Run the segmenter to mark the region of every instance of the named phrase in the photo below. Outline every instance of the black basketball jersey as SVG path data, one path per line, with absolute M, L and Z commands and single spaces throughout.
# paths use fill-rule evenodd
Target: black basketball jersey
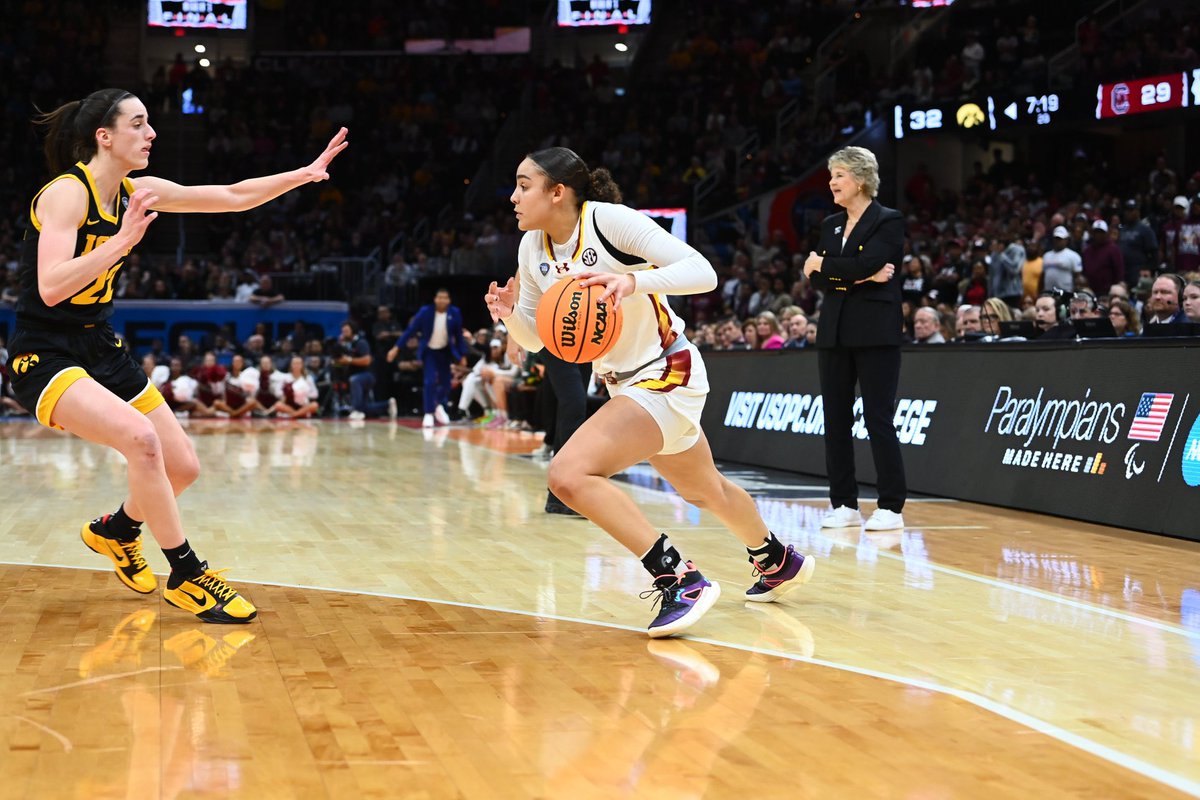
M 42 187 L 30 204 L 30 225 L 24 237 L 19 265 L 19 295 L 16 307 L 18 321 L 70 326 L 92 325 L 108 319 L 113 311 L 112 303 L 117 275 L 124 263 L 124 256 L 76 294 L 52 307 L 45 304 L 38 289 L 38 250 L 41 225 L 35 211 L 37 200 L 52 183 L 59 180 L 76 180 L 86 188 L 88 199 L 86 212 L 79 222 L 74 258 L 86 254 L 116 234 L 134 188 L 131 179 L 122 179 L 115 205 L 115 216 L 105 212 L 99 200 L 94 180 L 86 166 L 81 161 Z

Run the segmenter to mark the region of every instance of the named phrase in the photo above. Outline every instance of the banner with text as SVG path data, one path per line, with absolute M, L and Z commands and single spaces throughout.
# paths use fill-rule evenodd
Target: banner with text
M 911 491 L 1029 510 L 1200 540 L 1200 345 L 1180 342 L 1047 345 L 979 345 L 909 348 L 904 351 L 895 418 Z M 750 353 L 705 353 L 711 389 L 702 423 L 718 459 L 820 475 L 825 475 L 823 409 L 815 350 Z M 855 406 L 855 458 L 859 480 L 872 484 L 875 473 L 859 397 Z
M 292 333 L 297 322 L 303 323 L 310 336 L 325 338 L 338 337 L 342 323 L 350 313 L 345 302 L 287 301 L 268 308 L 262 308 L 248 303 L 188 301 L 169 301 L 121 301 L 116 303 L 111 323 L 115 331 L 122 335 L 131 351 L 138 355 L 149 351 L 154 339 L 162 340 L 166 351 L 172 351 L 180 335 L 186 335 L 196 342 L 211 345 L 216 335 L 225 327 L 232 332 L 238 344 L 242 343 L 252 334 L 259 323 L 265 323 L 267 330 L 267 345 Z M 0 337 L 6 342 L 10 340 L 15 324 L 15 311 L 10 307 L 0 307 Z

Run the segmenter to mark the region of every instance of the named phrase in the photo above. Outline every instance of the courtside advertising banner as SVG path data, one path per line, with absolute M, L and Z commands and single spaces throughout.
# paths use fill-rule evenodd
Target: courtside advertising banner
M 1063 345 L 1008 343 L 911 347 L 904 351 L 894 420 L 911 491 L 1034 511 L 1200 540 L 1200 342 L 1174 340 L 1158 342 L 1067 343 Z M 717 459 L 825 476 L 823 409 L 815 350 L 705 353 L 711 388 L 702 423 Z M 859 398 L 855 405 L 855 461 L 860 482 L 873 483 L 875 475 Z

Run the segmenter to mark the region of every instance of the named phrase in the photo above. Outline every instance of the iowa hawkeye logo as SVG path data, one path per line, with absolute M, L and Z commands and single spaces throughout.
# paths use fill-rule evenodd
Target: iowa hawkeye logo
M 40 360 L 38 354 L 24 354 L 16 357 L 13 361 L 13 367 L 15 374 L 22 375 L 37 365 Z

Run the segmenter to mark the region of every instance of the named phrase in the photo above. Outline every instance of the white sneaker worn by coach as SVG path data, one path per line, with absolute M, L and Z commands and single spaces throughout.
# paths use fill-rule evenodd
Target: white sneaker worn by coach
M 881 508 L 877 508 L 865 524 L 865 529 L 871 531 L 901 530 L 905 527 L 902 514 Z
M 388 398 L 387 410 L 389 419 L 395 421 L 398 416 L 398 405 L 395 397 Z
M 430 413 L 426 413 L 423 417 L 422 422 L 422 428 L 433 428 L 435 424 L 434 415 Z
M 835 507 L 821 518 L 820 526 L 824 528 L 856 527 L 862 524 L 862 516 L 858 509 L 842 506 L 840 507 Z
M 360 421 L 365 420 L 366 416 L 364 412 L 358 410 L 354 410 L 348 415 L 348 419 L 352 421 Z
M 436 405 L 434 413 L 434 418 L 437 424 L 442 425 L 448 425 L 450 422 L 449 416 L 445 410 L 441 405 Z

